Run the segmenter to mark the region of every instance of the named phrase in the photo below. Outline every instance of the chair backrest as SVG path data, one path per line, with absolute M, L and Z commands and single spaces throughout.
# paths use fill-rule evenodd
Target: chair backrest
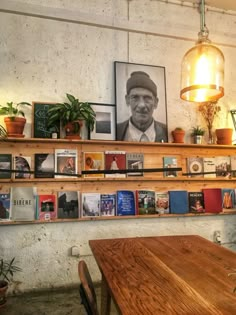
M 93 283 L 87 266 L 85 262 L 86 261 L 81 260 L 78 265 L 78 269 L 79 277 L 81 282 L 80 287 L 80 294 L 82 302 L 86 310 L 88 315 L 99 315 L 99 314 L 97 306 L 97 302 L 96 295 Z

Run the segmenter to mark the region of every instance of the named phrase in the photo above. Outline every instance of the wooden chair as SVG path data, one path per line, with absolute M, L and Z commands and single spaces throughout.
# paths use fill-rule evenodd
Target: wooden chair
M 84 306 L 88 315 L 99 315 L 95 290 L 94 287 L 88 268 L 85 262 L 86 261 L 80 260 L 78 266 L 78 272 L 81 283 L 80 286 L 80 290 L 81 302 Z

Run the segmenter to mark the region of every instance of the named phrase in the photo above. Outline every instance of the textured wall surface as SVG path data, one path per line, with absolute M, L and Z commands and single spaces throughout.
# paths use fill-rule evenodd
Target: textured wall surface
M 193 46 L 200 28 L 200 21 L 197 9 L 193 7 L 150 0 L 132 0 L 128 1 L 106 0 L 57 0 L 52 1 L 34 0 L 20 1 L 0 0 L 0 66 L 1 70 L 0 83 L 0 104 L 9 101 L 42 101 L 60 102 L 64 100 L 65 93 L 70 93 L 85 101 L 115 104 L 114 61 L 130 62 L 151 65 L 164 66 L 166 70 L 167 111 L 169 132 L 178 125 L 184 127 L 188 134 L 186 140 L 190 142 L 190 128 L 194 125 L 204 123 L 197 111 L 197 105 L 187 103 L 179 99 L 181 60 L 186 51 Z M 76 265 L 78 259 L 70 256 L 70 247 L 78 246 L 91 268 L 95 282 L 101 278 L 88 246 L 88 239 L 116 237 L 177 234 L 198 234 L 212 240 L 215 229 L 221 231 L 223 245 L 236 250 L 236 216 L 210 216 L 210 217 L 121 220 L 93 222 L 38 224 L 0 227 L 0 253 L 7 257 L 15 256 L 24 270 L 15 278 L 19 281 L 11 289 L 22 291 L 76 284 L 78 282 Z M 228 111 L 235 108 L 236 94 L 234 69 L 236 68 L 235 49 L 235 27 L 236 15 L 223 14 L 209 9 L 206 15 L 207 25 L 210 31 L 210 37 L 222 50 L 225 56 L 225 96 L 218 102 L 222 106 L 221 117 L 216 120 L 215 127 L 233 126 Z M 31 111 L 27 113 L 28 123 L 27 135 L 30 136 Z

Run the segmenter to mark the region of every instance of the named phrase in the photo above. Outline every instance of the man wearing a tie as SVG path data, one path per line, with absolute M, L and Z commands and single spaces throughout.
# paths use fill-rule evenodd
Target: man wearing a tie
M 153 113 L 155 109 L 156 109 L 158 105 L 157 88 L 156 84 L 152 81 L 148 74 L 142 71 L 134 71 L 131 75 L 127 82 L 126 87 L 127 92 L 126 97 L 126 104 L 130 107 L 131 115 L 129 119 L 121 123 L 117 124 L 117 140 L 134 141 L 141 142 L 139 141 L 160 142 L 167 142 L 167 129 L 166 125 L 153 119 Z

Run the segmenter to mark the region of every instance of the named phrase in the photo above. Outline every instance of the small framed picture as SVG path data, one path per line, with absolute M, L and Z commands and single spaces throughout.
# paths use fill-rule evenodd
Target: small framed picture
M 167 114 L 166 95 L 165 68 L 160 66 L 156 66 L 122 62 L 115 61 L 115 68 L 116 118 L 116 140 L 133 141 L 164 142 L 168 142 Z
M 92 107 L 96 114 L 96 121 L 95 123 L 94 130 L 90 132 L 90 139 L 93 140 L 115 140 L 115 130 L 116 126 L 115 119 L 115 105 L 99 103 L 89 103 L 93 106 Z

